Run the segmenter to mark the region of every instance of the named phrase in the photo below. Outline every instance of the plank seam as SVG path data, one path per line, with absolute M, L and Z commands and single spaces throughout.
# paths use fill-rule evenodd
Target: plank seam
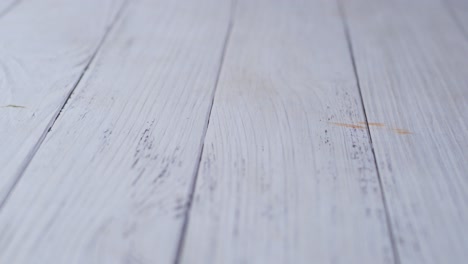
M 114 26 L 118 21 L 123 13 L 123 12 L 126 7 L 129 0 L 124 0 L 116 15 L 112 21 L 107 27 L 103 35 L 98 44 L 77 80 L 73 85 L 62 104 L 53 116 L 49 123 L 46 127 L 43 133 L 24 160 L 21 165 L 13 180 L 13 182 L 5 196 L 1 198 L 0 205 L 0 211 L 1 211 L 9 199 L 35 155 L 41 146 L 50 131 L 55 124 L 72 95 L 78 86 L 94 60 Z
M 184 221 L 182 225 L 182 229 L 177 246 L 174 264 L 179 264 L 181 260 L 182 253 L 184 249 L 185 241 L 190 218 L 190 215 L 195 191 L 198 177 L 200 172 L 200 165 L 202 161 L 204 150 L 205 141 L 209 125 L 217 89 L 218 87 L 220 76 L 221 75 L 228 46 L 234 22 L 235 11 L 237 4 L 237 0 L 232 0 L 230 9 L 229 22 L 226 35 L 224 41 L 217 74 L 213 91 L 211 97 L 211 102 L 207 116 L 207 120 L 205 121 L 205 125 L 201 141 L 201 148 L 199 153 L 198 160 L 192 178 L 193 179 L 191 183 L 190 188 L 189 198 L 187 204 L 187 208 L 184 214 Z
M 394 233 L 390 218 L 389 209 L 384 190 L 383 185 L 382 179 L 377 161 L 370 129 L 366 109 L 364 103 L 361 87 L 361 84 L 354 55 L 354 51 L 350 34 L 350 31 L 346 15 L 344 6 L 341 0 L 337 0 L 338 4 L 338 8 L 343 26 L 350 57 L 355 78 L 359 94 L 361 105 L 365 120 L 367 134 L 369 138 L 369 144 L 370 144 L 377 175 L 381 196 L 382 202 L 384 207 L 386 223 L 392 250 L 392 254 L 394 259 L 394 264 L 399 264 L 401 263 L 397 247 Z
M 13 2 L 2 11 L 0 13 L 0 18 L 1 18 L 11 11 L 20 4 L 23 0 L 18 0 Z

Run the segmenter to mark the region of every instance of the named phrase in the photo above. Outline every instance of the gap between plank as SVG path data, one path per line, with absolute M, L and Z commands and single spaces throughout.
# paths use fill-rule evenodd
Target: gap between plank
M 24 173 L 42 144 L 54 125 L 61 114 L 64 108 L 67 104 L 69 100 L 86 73 L 108 36 L 115 24 L 117 23 L 126 7 L 129 0 L 124 0 L 116 15 L 111 23 L 107 26 L 103 35 L 98 44 L 77 80 L 67 94 L 65 99 L 46 127 L 44 131 L 41 136 L 28 154 L 25 159 L 22 163 L 8 191 L 4 197 L 0 197 L 0 213 L 8 200 L 21 179 Z
M 180 264 L 181 258 L 183 252 L 186 235 L 189 223 L 189 221 L 192 205 L 197 182 L 198 176 L 200 172 L 200 165 L 203 157 L 205 141 L 207 132 L 209 125 L 217 89 L 225 58 L 234 22 L 235 11 L 237 4 L 237 0 L 232 0 L 231 2 L 229 22 L 226 35 L 224 41 L 218 70 L 213 91 L 211 97 L 211 102 L 207 116 L 207 120 L 205 121 L 205 125 L 201 141 L 201 149 L 197 158 L 198 162 L 195 167 L 190 187 L 189 200 L 188 198 L 187 208 L 184 214 L 184 219 L 181 232 L 177 246 L 174 264 Z
M 337 0 L 338 7 L 341 19 L 343 25 L 344 31 L 352 65 L 355 78 L 360 98 L 362 109 L 364 115 L 366 126 L 367 134 L 369 138 L 369 142 L 370 144 L 377 175 L 382 200 L 385 212 L 385 216 L 387 228 L 389 236 L 392 249 L 392 253 L 394 260 L 394 264 L 399 264 L 401 263 L 397 248 L 394 234 L 392 225 L 390 219 L 388 206 L 383 186 L 382 179 L 378 165 L 373 143 L 371 132 L 369 126 L 368 120 L 361 89 L 361 85 L 355 59 L 350 33 L 348 22 L 346 15 L 344 6 L 342 0 Z
M 17 0 L 13 2 L 2 11 L 0 13 L 0 18 L 1 18 L 11 11 L 12 10 L 17 6 L 18 6 L 18 4 L 24 0 Z

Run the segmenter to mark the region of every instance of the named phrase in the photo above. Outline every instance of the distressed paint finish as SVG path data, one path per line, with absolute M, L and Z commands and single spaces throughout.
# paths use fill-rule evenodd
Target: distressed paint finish
M 371 126 L 371 134 L 387 201 L 399 257 L 402 264 L 430 264 L 443 263 L 464 264 L 468 258 L 468 209 L 468 107 L 468 43 L 441 0 L 413 1 L 356 0 L 343 2 L 346 8 L 351 38 L 367 116 L 370 122 L 381 122 L 396 128 L 406 128 L 396 134 Z
M 274 0 L 246 1 L 238 1 L 233 29 L 221 75 L 207 134 L 180 263 L 393 263 L 392 249 L 374 161 L 366 128 L 334 126 L 331 122 L 356 123 L 365 121 L 342 23 L 336 1 L 298 1 Z
M 27 163 L 34 154 L 80 76 L 86 67 L 108 28 L 112 23 L 122 5 L 122 0 L 105 0 L 101 1 L 87 0 L 80 1 L 68 0 L 29 0 L 25 0 L 14 7 L 4 16 L 0 20 L 0 170 L 0 204 L 3 202 L 9 191 L 20 176 Z
M 254 0 L 238 0 L 236 5 L 227 0 L 0 0 L 0 262 L 19 264 L 106 264 L 277 263 L 464 264 L 468 258 L 468 139 L 468 46 L 467 1 L 461 0 Z
M 0 259 L 6 263 L 58 263 L 108 264 L 123 263 L 170 263 L 174 260 L 192 180 L 198 162 L 225 39 L 228 29 L 230 1 L 208 0 L 153 1 L 141 0 L 131 2 L 121 20 L 117 23 L 24 174 L 0 214 Z

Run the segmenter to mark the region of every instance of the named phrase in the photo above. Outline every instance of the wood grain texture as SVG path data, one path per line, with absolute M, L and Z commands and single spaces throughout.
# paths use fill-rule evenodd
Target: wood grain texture
M 450 14 L 463 32 L 464 33 L 467 40 L 468 42 L 468 1 L 464 0 L 445 0 L 446 5 Z
M 112 22 L 122 4 L 122 0 L 105 0 L 97 2 L 93 0 L 76 1 L 72 0 L 61 1 L 55 0 L 29 0 L 19 4 L 0 20 L 0 154 L 0 201 L 3 201 L 8 192 L 19 176 L 25 165 L 33 154 L 53 121 L 58 114 L 69 93 L 76 83 L 95 51 L 107 28 Z
M 356 0 L 343 2 L 346 6 L 352 42 L 366 110 L 369 121 L 384 123 L 386 127 L 371 127 L 371 133 L 390 214 L 399 256 L 402 264 L 465 263 L 468 258 L 468 209 L 468 140 L 468 55 L 468 44 L 441 1 L 412 1 Z
M 228 26 L 230 7 L 229 1 L 208 0 L 153 1 L 141 0 L 131 2 L 122 20 L 118 22 L 74 93 L 1 212 L 0 219 L 0 259 L 6 263 L 58 263 L 108 264 L 125 263 L 171 263 L 174 259 L 182 226 L 192 179 L 201 154 L 202 138 L 205 132 L 214 88 Z
M 393 263 L 392 250 L 372 152 L 366 128 L 358 125 L 354 127 L 335 125 L 342 123 L 356 123 L 365 121 L 344 32 L 336 2 L 315 0 L 309 1 L 266 0 L 252 1 L 243 0 L 238 3 L 233 29 L 220 79 L 204 147 L 181 263 Z
M 21 0 L 4 0 L 0 1 L 0 18 L 2 17 L 12 10 L 15 6 L 21 2 Z

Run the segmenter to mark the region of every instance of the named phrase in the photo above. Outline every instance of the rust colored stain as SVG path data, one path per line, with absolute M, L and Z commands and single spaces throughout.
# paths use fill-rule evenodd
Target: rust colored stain
M 370 123 L 362 122 L 358 122 L 357 124 L 353 124 L 334 122 L 329 122 L 329 124 L 332 124 L 338 126 L 350 128 L 361 129 L 366 129 L 367 127 L 366 125 L 378 127 L 384 127 L 387 126 L 383 123 L 369 122 Z M 406 129 L 398 128 L 387 128 L 390 129 L 394 132 L 401 135 L 405 135 L 412 134 L 412 132 Z
M 411 134 L 413 133 L 405 129 L 395 128 L 397 129 L 392 129 L 395 133 L 403 135 Z
M 358 124 L 364 125 L 368 124 L 370 126 L 383 127 L 386 125 L 382 123 L 368 122 L 370 123 L 362 122 L 358 122 Z
M 352 124 L 343 123 L 329 122 L 331 124 L 338 126 L 346 127 L 351 128 L 365 129 L 366 127 L 358 125 Z

